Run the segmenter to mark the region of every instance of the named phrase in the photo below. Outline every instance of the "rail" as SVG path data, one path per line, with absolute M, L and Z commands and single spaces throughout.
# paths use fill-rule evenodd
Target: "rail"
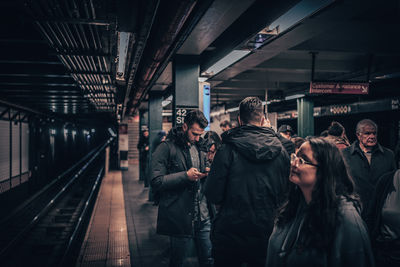
M 49 190 L 58 182 L 65 177 L 74 170 L 82 163 L 89 158 L 88 162 L 73 175 L 73 179 L 69 180 L 67 184 L 51 199 L 43 209 L 37 214 L 33 218 L 22 230 L 18 232 L 15 236 L 0 252 L 0 257 L 4 257 L 15 245 L 19 243 L 26 233 L 43 217 L 46 213 L 57 201 L 63 194 L 76 180 L 88 167 L 100 154 L 112 141 L 115 137 L 110 137 L 104 144 L 99 146 L 93 150 L 81 160 L 70 168 L 57 177 L 55 180 L 40 191 L 19 207 L 17 211 L 13 212 L 10 216 L 0 222 L 1 224 L 12 219 L 18 212 L 22 210 L 31 202 L 38 198 Z

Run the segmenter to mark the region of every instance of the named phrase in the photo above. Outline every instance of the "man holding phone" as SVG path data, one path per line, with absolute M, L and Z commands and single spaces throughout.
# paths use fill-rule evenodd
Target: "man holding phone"
M 153 154 L 151 184 L 156 195 L 159 200 L 159 205 L 157 223 L 157 233 L 170 236 L 170 266 L 178 267 L 183 265 L 189 242 L 193 238 L 196 248 L 200 266 L 213 266 L 213 259 L 211 255 L 210 226 L 211 226 L 210 219 L 213 214 L 212 206 L 207 202 L 202 189 L 209 168 L 206 167 L 206 153 L 200 150 L 200 146 L 201 136 L 208 124 L 208 122 L 203 113 L 199 110 L 193 110 L 186 115 L 184 123 L 181 127 L 173 128 L 169 133 L 166 141 L 161 143 L 157 148 Z

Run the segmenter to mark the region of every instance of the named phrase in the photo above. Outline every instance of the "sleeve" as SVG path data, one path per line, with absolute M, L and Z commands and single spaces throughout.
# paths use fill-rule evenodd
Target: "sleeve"
M 396 165 L 395 156 L 393 152 L 394 151 L 389 150 L 390 154 L 391 162 L 391 170 L 396 170 L 397 166 Z
M 217 152 L 215 156 L 214 160 L 211 166 L 207 179 L 205 183 L 205 192 L 204 190 L 205 195 L 210 202 L 214 204 L 220 204 L 224 198 L 227 180 L 229 173 L 229 167 L 231 160 L 231 149 L 228 145 L 224 144 Z
M 141 151 L 143 144 L 143 138 L 141 137 L 140 136 L 139 141 L 137 145 L 137 149 L 141 152 Z
M 344 212 L 341 216 L 339 225 L 336 233 L 336 237 L 333 246 L 333 255 L 331 255 L 331 266 L 338 266 L 367 267 L 374 266 L 374 262 L 371 244 L 365 224 L 354 207 L 350 208 L 346 207 Z
M 182 171 L 174 173 L 169 173 L 168 167 L 169 165 L 169 146 L 166 142 L 162 142 L 156 149 L 152 155 L 151 176 L 151 185 L 154 190 L 159 192 L 178 189 L 187 186 L 191 183 L 187 176 L 186 171 Z

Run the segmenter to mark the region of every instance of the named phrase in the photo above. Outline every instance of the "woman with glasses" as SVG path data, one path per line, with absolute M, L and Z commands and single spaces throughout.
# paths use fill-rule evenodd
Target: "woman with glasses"
M 288 196 L 286 201 L 279 211 L 275 224 L 274 230 L 270 238 L 268 247 L 267 266 L 374 266 L 373 259 L 369 240 L 365 225 L 360 216 L 360 209 L 359 202 L 353 194 L 354 185 L 346 170 L 341 154 L 336 146 L 323 138 L 312 137 L 306 139 L 297 153 L 291 155 L 290 187 Z

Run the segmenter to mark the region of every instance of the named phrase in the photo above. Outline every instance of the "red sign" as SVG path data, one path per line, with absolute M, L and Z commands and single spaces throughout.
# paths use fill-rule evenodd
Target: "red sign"
M 353 82 L 311 82 L 310 85 L 310 93 L 319 94 L 368 94 L 369 90 L 369 83 Z

